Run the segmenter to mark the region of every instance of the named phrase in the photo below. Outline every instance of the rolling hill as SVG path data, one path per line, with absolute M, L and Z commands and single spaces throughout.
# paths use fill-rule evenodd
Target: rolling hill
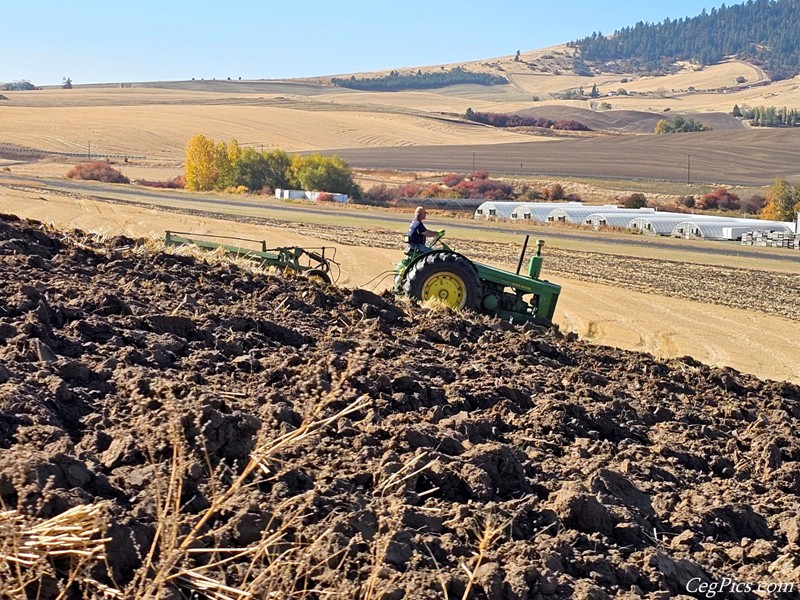
M 484 73 L 507 82 L 495 85 L 465 84 L 387 92 L 354 90 L 333 85 L 331 76 L 291 80 L 134 82 L 7 92 L 0 109 L 4 130 L 0 138 L 1 167 L 24 173 L 63 175 L 71 163 L 97 156 L 122 160 L 130 176 L 149 179 L 173 177 L 181 172 L 186 142 L 197 133 L 261 150 L 282 149 L 291 152 L 340 153 L 356 168 L 387 170 L 468 170 L 476 161 L 497 176 L 625 179 L 767 186 L 777 177 L 799 177 L 796 133 L 790 129 L 755 129 L 730 115 L 735 107 L 800 107 L 800 77 L 774 81 L 761 66 L 732 57 L 713 64 L 675 60 L 663 75 L 600 69 L 600 62 L 587 71 L 578 47 L 566 44 L 477 61 L 365 73 L 340 74 L 336 77 L 378 78 L 386 75 L 451 71 Z M 594 131 L 586 136 L 554 137 L 547 131 L 493 128 L 469 122 L 462 117 L 468 110 L 581 121 Z M 656 122 L 677 115 L 707 124 L 714 130 L 698 136 L 653 136 Z M 692 174 L 685 173 L 688 154 L 693 157 Z

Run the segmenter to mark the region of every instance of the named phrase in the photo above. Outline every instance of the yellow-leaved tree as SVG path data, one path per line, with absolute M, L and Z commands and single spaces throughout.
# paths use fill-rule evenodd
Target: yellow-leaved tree
M 217 180 L 215 186 L 218 189 L 225 189 L 235 185 L 236 167 L 241 158 L 242 154 L 241 150 L 236 139 L 232 139 L 230 143 L 220 142 L 216 145 L 215 151 L 217 175 Z
M 800 184 L 793 186 L 785 179 L 777 179 L 775 183 L 767 193 L 767 203 L 760 213 L 761 219 L 783 221 L 793 221 L 795 218 L 795 213 L 800 210 Z
M 189 140 L 186 151 L 185 172 L 185 183 L 186 189 L 194 191 L 205 191 L 213 189 L 216 183 L 218 174 L 217 165 L 216 149 L 213 140 L 207 138 L 200 133 Z

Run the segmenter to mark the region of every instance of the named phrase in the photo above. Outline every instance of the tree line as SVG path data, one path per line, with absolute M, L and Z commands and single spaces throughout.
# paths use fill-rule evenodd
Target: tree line
M 780 109 L 773 106 L 768 107 L 762 106 L 757 107 L 741 106 L 735 105 L 731 113 L 734 117 L 741 118 L 748 121 L 752 126 L 769 127 L 792 127 L 800 125 L 800 116 L 797 109 L 790 109 L 785 106 Z
M 562 120 L 554 120 L 545 118 L 533 117 L 525 117 L 520 115 L 473 111 L 471 108 L 467 108 L 464 116 L 467 120 L 497 127 L 535 127 L 571 131 L 590 131 L 590 128 L 584 124 L 577 121 L 564 119 Z
M 402 74 L 395 70 L 385 76 L 370 78 L 357 78 L 353 76 L 346 78 L 332 78 L 331 82 L 337 86 L 354 89 L 372 91 L 396 91 L 410 89 L 423 89 L 436 88 L 462 84 L 493 85 L 505 84 L 509 82 L 505 77 L 483 73 L 470 72 L 460 67 L 456 67 L 448 71 L 432 72 L 423 73 L 420 69 L 415 73 Z
M 292 156 L 280 149 L 260 152 L 248 147 L 242 148 L 234 138 L 229 143 L 217 142 L 199 133 L 187 142 L 185 169 L 185 188 L 194 191 L 229 190 L 272 193 L 277 189 L 298 189 L 346 194 L 355 198 L 361 197 L 361 190 L 354 181 L 352 173 L 347 163 L 338 156 L 327 157 L 317 154 Z
M 686 119 L 681 116 L 676 116 L 670 120 L 664 119 L 659 120 L 656 125 L 654 131 L 656 134 L 679 133 L 707 131 L 713 130 L 709 125 L 692 119 Z
M 745 3 L 706 10 L 696 17 L 673 20 L 667 19 L 658 23 L 641 22 L 614 32 L 610 37 L 596 31 L 591 36 L 569 43 L 580 52 L 577 60 L 619 64 L 620 69 L 651 72 L 667 72 L 676 60 L 691 60 L 703 65 L 714 64 L 731 55 L 761 66 L 776 80 L 791 78 L 800 73 L 800 0 L 749 0 Z

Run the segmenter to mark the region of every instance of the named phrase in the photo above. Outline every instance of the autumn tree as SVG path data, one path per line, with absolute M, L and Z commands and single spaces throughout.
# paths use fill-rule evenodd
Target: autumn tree
M 214 141 L 199 133 L 188 141 L 187 145 L 185 167 L 186 190 L 195 191 L 205 191 L 213 189 L 217 180 L 217 167 L 216 150 Z
M 217 179 L 214 186 L 217 189 L 225 189 L 234 186 L 235 173 L 237 164 L 241 157 L 242 152 L 236 140 L 232 139 L 230 143 L 220 142 L 215 146 L 215 158 L 217 175 Z
M 292 181 L 300 188 L 308 190 L 341 193 L 356 197 L 360 196 L 361 191 L 354 181 L 349 167 L 345 161 L 337 156 L 329 157 L 316 154 L 305 156 L 296 156 L 292 158 L 290 172 Z
M 767 192 L 767 203 L 761 213 L 761 217 L 768 220 L 791 221 L 795 220 L 795 213 L 800 211 L 800 184 L 793 186 L 785 179 L 777 179 L 775 183 Z
M 706 210 L 723 210 L 727 211 L 734 210 L 739 210 L 741 206 L 741 202 L 739 196 L 723 187 L 719 187 L 713 192 L 701 196 L 697 201 L 696 206 L 701 209 Z

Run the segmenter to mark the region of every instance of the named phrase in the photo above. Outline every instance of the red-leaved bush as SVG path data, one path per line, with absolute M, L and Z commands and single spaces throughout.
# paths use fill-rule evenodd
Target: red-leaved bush
M 699 209 L 712 210 L 716 209 L 723 210 L 738 210 L 741 205 L 739 197 L 735 193 L 729 192 L 725 187 L 721 187 L 711 193 L 701 196 L 696 205 Z
M 459 184 L 464 179 L 464 175 L 454 173 L 444 174 L 442 180 L 444 184 L 449 187 L 453 187 Z
M 170 180 L 164 181 L 157 181 L 138 179 L 133 181 L 136 184 L 155 188 L 168 189 L 181 189 L 185 188 L 185 175 L 180 175 Z
M 79 164 L 72 168 L 65 176 L 72 179 L 98 181 L 106 183 L 122 183 L 129 184 L 130 180 L 120 172 L 114 169 L 104 162 L 99 161 L 97 162 Z

